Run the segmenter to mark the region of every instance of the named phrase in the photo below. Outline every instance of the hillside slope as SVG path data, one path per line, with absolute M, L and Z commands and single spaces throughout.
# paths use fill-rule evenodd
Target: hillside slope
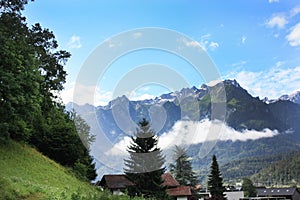
M 0 200 L 19 199 L 32 199 L 36 200 L 43 199 L 80 199 L 105 199 L 130 199 L 125 196 L 121 198 L 112 197 L 111 195 L 100 191 L 88 183 L 80 181 L 73 175 L 71 171 L 65 168 L 44 156 L 34 149 L 26 145 L 17 143 L 13 141 L 8 141 L 4 143 L 0 143 Z
M 273 163 L 268 166 L 267 166 L 251 177 L 254 182 L 269 186 L 299 186 L 300 174 L 300 152 L 290 154 L 286 156 L 281 160 L 277 162 Z

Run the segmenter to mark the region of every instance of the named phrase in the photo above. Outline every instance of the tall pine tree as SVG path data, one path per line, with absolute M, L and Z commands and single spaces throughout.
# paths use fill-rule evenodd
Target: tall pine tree
M 197 179 L 195 174 L 192 168 L 191 163 L 185 149 L 182 148 L 176 145 L 175 148 L 175 164 L 170 164 L 170 171 L 175 178 L 179 183 L 181 185 L 186 185 L 195 186 L 197 183 Z
M 225 188 L 223 185 L 223 179 L 220 172 L 217 160 L 215 155 L 213 155 L 211 167 L 211 172 L 209 176 L 208 184 L 208 188 L 210 192 L 211 196 L 211 199 L 216 200 L 223 200 L 227 199 L 225 197 L 224 191 L 225 193 Z
M 165 159 L 160 149 L 157 145 L 158 143 L 158 139 L 154 131 L 150 127 L 149 122 L 145 119 L 144 119 L 138 123 L 139 127 L 135 135 L 132 139 L 131 145 L 128 148 L 129 158 L 124 160 L 125 162 L 125 168 L 124 170 L 128 178 L 135 183 L 136 186 L 134 191 L 130 191 L 131 194 L 143 195 L 143 196 L 148 198 L 163 199 L 168 199 L 168 196 L 166 192 L 166 188 L 161 184 L 163 184 L 162 175 L 165 171 L 164 163 Z

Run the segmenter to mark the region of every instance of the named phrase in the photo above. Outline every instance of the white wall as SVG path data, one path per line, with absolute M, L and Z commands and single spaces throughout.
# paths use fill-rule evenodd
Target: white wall
M 187 197 L 177 197 L 177 200 L 187 200 Z
M 242 191 L 231 191 L 229 192 L 225 192 L 225 194 L 228 200 L 239 200 L 239 199 L 244 197 L 244 192 Z

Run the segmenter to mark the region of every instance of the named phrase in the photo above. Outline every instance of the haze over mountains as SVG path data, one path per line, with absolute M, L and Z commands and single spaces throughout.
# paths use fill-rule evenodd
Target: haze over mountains
M 276 100 L 261 99 L 252 96 L 234 80 L 226 80 L 213 86 L 203 85 L 199 88 L 185 88 L 180 91 L 161 95 L 153 99 L 138 101 L 131 101 L 125 96 L 119 97 L 109 102 L 107 106 L 78 105 L 73 103 L 67 105 L 68 109 L 73 108 L 86 120 L 91 127 L 92 134 L 96 135 L 96 141 L 92 146 L 92 153 L 98 164 L 98 173 L 117 172 L 122 172 L 123 159 L 126 155 L 126 148 L 129 144 L 130 140 L 136 129 L 136 123 L 143 118 L 150 120 L 152 127 L 159 135 L 159 145 L 163 148 L 168 164 L 172 159 L 172 149 L 176 144 L 186 147 L 192 159 L 193 166 L 202 181 L 205 179 L 206 173 L 212 154 L 216 154 L 222 167 L 232 162 L 249 158 L 275 157 L 290 152 L 299 151 L 300 143 L 300 107 L 299 103 L 300 97 L 300 92 L 290 95 L 284 95 Z M 247 174 L 242 173 L 243 169 L 239 169 L 231 174 L 241 174 L 241 176 L 251 176 L 266 166 L 257 166 L 257 169 L 253 170 Z M 222 87 L 227 97 L 222 100 Z M 269 164 L 279 160 L 271 159 Z M 219 113 L 215 116 L 213 108 Z M 233 179 L 231 175 L 227 180 Z M 234 176 L 234 178 L 241 178 L 238 176 Z

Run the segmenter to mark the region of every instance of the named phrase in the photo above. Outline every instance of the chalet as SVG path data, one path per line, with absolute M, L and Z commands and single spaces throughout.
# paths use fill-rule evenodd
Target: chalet
M 128 188 L 130 187 L 134 187 L 135 185 L 134 183 L 127 179 L 126 175 L 122 174 L 116 175 L 104 175 L 101 180 L 96 183 L 96 186 L 100 186 L 104 189 L 108 189 L 109 190 L 115 195 L 123 195 Z
M 163 186 L 166 186 L 168 195 L 174 200 L 191 200 L 195 197 L 193 197 L 192 188 L 189 186 L 180 186 L 180 185 L 174 178 L 170 173 L 166 173 L 162 175 L 162 179 L 164 180 Z
M 297 188 L 261 188 L 257 189 L 257 196 L 260 197 L 279 197 L 284 199 L 295 200 L 300 200 L 300 194 Z
M 172 197 L 173 200 L 191 200 L 195 198 L 193 195 L 192 190 L 190 186 L 177 186 L 179 187 L 171 188 L 167 189 L 167 192 L 170 197 Z
M 166 186 L 168 188 L 175 188 L 180 186 L 180 185 L 170 173 L 165 173 L 162 175 L 162 179 L 164 180 L 163 186 Z
M 103 188 L 103 189 L 107 189 L 111 191 L 113 195 L 122 195 L 126 192 L 125 191 L 131 188 L 135 187 L 135 185 L 132 181 L 128 180 L 125 174 L 121 174 L 117 175 L 104 175 L 101 180 L 96 183 L 96 186 L 99 186 Z M 175 180 L 171 174 L 167 173 L 166 173 L 162 175 L 162 179 L 164 180 L 163 186 L 167 187 L 167 192 L 169 196 L 171 196 L 173 200 L 193 200 L 192 189 L 190 186 L 180 186 L 180 184 Z

